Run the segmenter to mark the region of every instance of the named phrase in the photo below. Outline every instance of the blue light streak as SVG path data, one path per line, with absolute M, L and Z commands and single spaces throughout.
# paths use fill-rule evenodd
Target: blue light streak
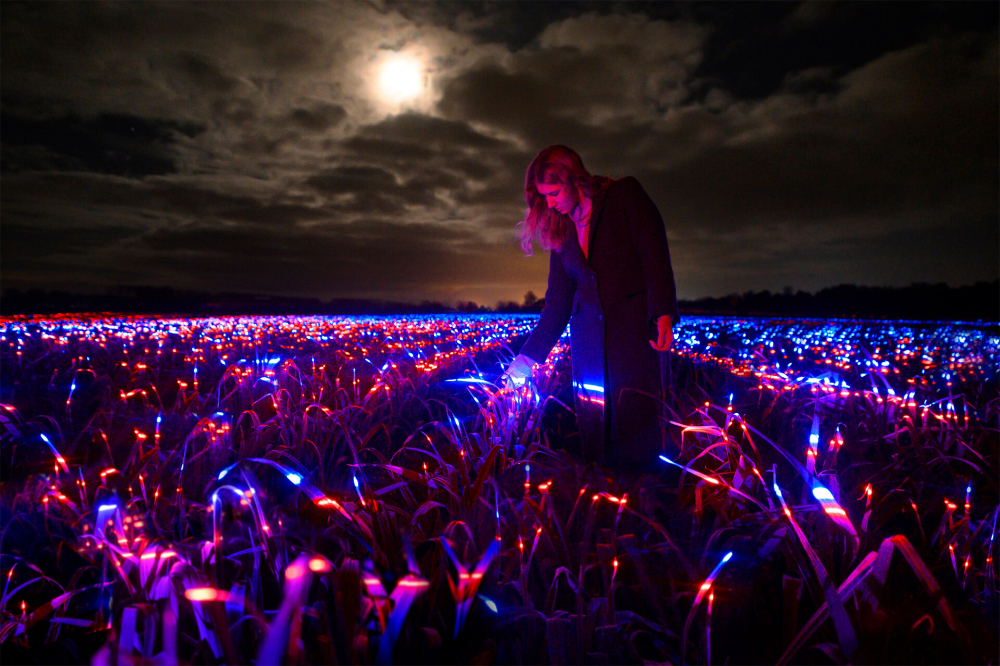
M 817 486 L 813 488 L 812 493 L 815 498 L 821 502 L 826 501 L 835 502 L 835 499 L 831 492 L 826 488 L 822 486 Z

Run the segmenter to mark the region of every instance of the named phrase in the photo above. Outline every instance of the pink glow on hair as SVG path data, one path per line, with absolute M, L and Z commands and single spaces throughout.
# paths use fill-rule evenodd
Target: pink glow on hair
M 548 208 L 545 199 L 537 192 L 536 183 L 563 184 L 572 188 L 578 198 L 591 197 L 603 178 L 593 176 L 585 167 L 578 153 L 564 145 L 552 145 L 540 151 L 528 166 L 525 179 L 525 195 L 528 208 L 524 219 L 518 224 L 521 247 L 530 256 L 532 252 L 532 241 L 536 241 L 547 251 L 562 245 L 571 227 L 568 217 Z

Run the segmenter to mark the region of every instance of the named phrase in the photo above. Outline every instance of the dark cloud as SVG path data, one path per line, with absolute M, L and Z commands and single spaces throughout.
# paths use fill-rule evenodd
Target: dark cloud
M 496 259 L 493 251 L 467 232 L 388 223 L 368 218 L 335 231 L 299 230 L 289 233 L 267 229 L 251 230 L 223 227 L 161 230 L 143 237 L 131 252 L 155 269 L 185 275 L 194 283 L 208 279 L 228 289 L 290 294 L 303 289 L 328 297 L 344 294 L 372 297 L 397 297 L 417 289 L 427 294 L 444 295 L 457 286 L 491 278 L 499 281 L 504 277 L 495 270 L 481 270 L 484 259 Z
M 15 221 L 6 221 L 0 228 L 0 245 L 2 245 L 2 260 L 5 271 L 17 271 L 32 267 L 37 261 L 67 255 L 85 256 L 95 248 L 123 238 L 136 235 L 135 231 L 122 227 L 95 228 L 91 227 L 68 227 L 48 228 L 31 225 Z M 30 255 L 16 250 L 29 246 L 33 250 Z
M 803 70 L 790 71 L 786 73 L 782 85 L 782 89 L 790 94 L 803 97 L 814 103 L 819 98 L 834 95 L 842 89 L 832 67 L 811 67 Z
M 149 220 L 166 221 L 225 220 L 249 225 L 292 226 L 299 222 L 320 219 L 326 214 L 317 208 L 245 194 L 231 193 L 199 187 L 183 181 L 153 180 L 138 183 L 120 179 L 109 179 L 79 174 L 41 176 L 33 174 L 11 176 L 2 194 L 5 211 L 21 214 L 28 210 L 42 211 L 48 217 L 55 218 L 73 207 L 107 217 L 116 215 L 139 216 Z
M 692 297 L 766 288 L 818 288 L 836 283 L 905 284 L 914 280 L 959 284 L 998 275 L 999 152 L 997 3 L 604 3 L 387 3 L 0 3 L 2 285 L 100 289 L 118 283 L 334 297 L 351 296 L 493 302 L 544 291 L 546 256 L 522 257 L 513 229 L 523 213 L 523 171 L 538 149 L 557 142 L 575 147 L 596 174 L 637 176 L 665 215 L 681 296 Z M 391 56 L 413 57 L 423 70 L 425 91 L 410 101 L 387 99 L 378 87 L 379 63 Z
M 997 119 L 998 97 L 989 55 L 972 56 L 964 39 L 950 42 L 936 41 L 892 54 L 841 80 L 844 93 L 821 104 L 802 104 L 801 98 L 786 98 L 783 103 L 794 108 L 782 110 L 780 98 L 774 101 L 775 128 L 761 137 L 724 141 L 661 173 L 650 176 L 679 219 L 690 225 L 709 225 L 718 228 L 752 220 L 828 219 L 833 223 L 844 216 L 917 216 L 923 211 L 939 214 L 954 204 L 984 214 L 998 209 L 996 148 L 1000 145 Z M 708 120 L 693 114 L 684 130 L 692 131 L 699 123 L 724 124 L 720 130 L 733 137 L 732 124 L 746 118 L 736 110 L 727 118 Z M 936 92 L 950 86 L 955 92 L 944 97 Z
M 177 167 L 170 148 L 179 135 L 195 137 L 205 129 L 196 124 L 115 114 L 103 114 L 92 120 L 70 117 L 47 119 L 24 118 L 3 114 L 0 119 L 3 130 L 3 171 L 42 170 L 81 170 L 139 178 L 144 176 L 176 173 Z
M 237 98 L 221 98 L 213 101 L 210 114 L 222 124 L 226 124 L 237 127 L 243 127 L 258 117 L 256 106 L 250 100 Z
M 151 61 L 151 68 L 162 70 L 170 77 L 179 76 L 181 80 L 176 82 L 176 87 L 183 88 L 191 87 L 206 93 L 224 95 L 234 92 L 240 85 L 239 79 L 226 73 L 222 68 L 204 55 L 194 52 L 183 51 L 179 53 L 172 54 L 161 62 Z
M 960 1 L 952 2 L 843 2 L 810 1 L 797 3 L 708 3 L 711 13 L 702 17 L 712 28 L 705 43 L 704 57 L 694 76 L 712 80 L 736 97 L 743 99 L 762 99 L 782 89 L 787 73 L 829 68 L 838 78 L 884 55 L 935 38 L 950 38 L 962 33 L 995 31 L 1000 20 L 997 3 Z
M 464 118 L 504 128 L 540 134 L 558 132 L 555 126 L 560 123 L 576 129 L 580 124 L 579 120 L 558 116 L 559 112 L 567 106 L 566 102 L 560 93 L 563 86 L 558 84 L 546 86 L 543 78 L 528 72 L 508 72 L 494 64 L 468 72 L 451 80 L 445 89 L 439 105 L 441 111 L 451 118 Z M 536 123 L 546 123 L 535 132 Z
M 296 108 L 292 110 L 288 117 L 292 123 L 306 130 L 317 132 L 322 132 L 331 128 L 343 121 L 347 114 L 343 106 L 321 102 L 310 108 Z
M 325 193 L 333 194 L 354 193 L 395 192 L 401 190 L 394 175 L 380 168 L 358 166 L 360 167 L 340 167 L 328 170 L 306 180 L 307 184 Z
M 375 160 L 392 168 L 409 180 L 405 187 L 398 186 L 383 175 L 377 176 L 383 181 L 366 188 L 374 194 L 389 194 L 396 188 L 409 193 L 410 203 L 428 205 L 451 205 L 441 199 L 430 200 L 424 195 L 443 191 L 458 204 L 510 204 L 519 202 L 521 171 L 532 156 L 511 143 L 476 131 L 467 122 L 446 120 L 413 113 L 404 113 L 375 124 L 360 128 L 356 135 L 340 144 L 354 160 Z
M 377 138 L 400 142 L 419 143 L 432 150 L 459 152 L 472 150 L 481 151 L 502 149 L 506 146 L 505 142 L 473 130 L 467 122 L 453 121 L 412 113 L 403 113 L 389 118 L 375 125 L 366 126 L 359 131 L 358 138 Z
M 340 209 L 371 214 L 402 214 L 408 206 L 421 206 L 426 207 L 435 205 L 437 192 L 441 190 L 456 190 L 463 186 L 458 177 L 443 171 L 422 171 L 405 180 L 379 167 L 357 166 L 343 166 L 326 170 L 307 179 L 306 184 L 321 194 L 330 197 L 330 203 Z

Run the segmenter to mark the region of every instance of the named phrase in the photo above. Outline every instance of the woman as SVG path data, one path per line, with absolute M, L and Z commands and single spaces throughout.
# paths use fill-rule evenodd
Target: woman
M 581 451 L 586 460 L 619 467 L 642 467 L 662 452 L 661 406 L 662 386 L 659 352 L 666 352 L 672 344 L 672 324 L 679 320 L 674 283 L 664 225 L 657 208 L 635 178 L 612 179 L 590 175 L 578 154 L 568 147 L 557 145 L 543 149 L 528 166 L 525 183 L 528 212 L 519 226 L 522 249 L 530 256 L 534 240 L 551 253 L 545 306 L 537 325 L 504 376 L 515 382 L 525 380 L 535 363 L 543 360 L 570 323 L 576 411 L 581 434 Z

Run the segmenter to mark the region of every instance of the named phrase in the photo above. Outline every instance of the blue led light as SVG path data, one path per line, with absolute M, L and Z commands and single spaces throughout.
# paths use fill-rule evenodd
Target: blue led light
M 831 492 L 826 488 L 822 486 L 817 486 L 813 488 L 812 493 L 815 498 L 820 501 L 835 501 L 835 499 Z

